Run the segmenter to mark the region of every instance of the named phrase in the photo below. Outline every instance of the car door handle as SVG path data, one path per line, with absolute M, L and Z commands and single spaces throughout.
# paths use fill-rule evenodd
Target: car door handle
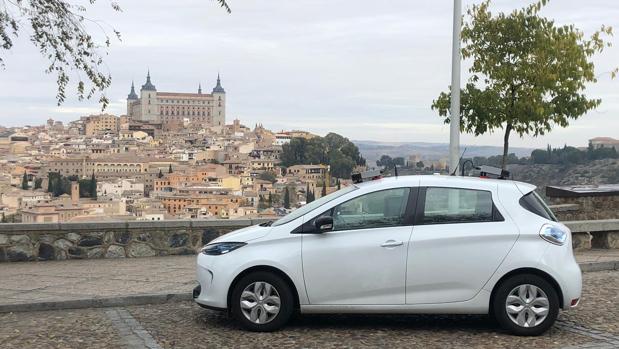
M 390 247 L 395 247 L 403 245 L 403 243 L 402 241 L 388 240 L 382 244 L 381 243 L 381 247 L 389 248 Z

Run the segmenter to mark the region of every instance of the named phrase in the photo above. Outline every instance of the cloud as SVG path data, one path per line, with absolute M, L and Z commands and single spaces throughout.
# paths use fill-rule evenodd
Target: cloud
M 160 91 L 195 91 L 199 82 L 206 91 L 212 86 L 219 71 L 228 95 L 228 120 L 239 118 L 246 124 L 260 123 L 275 129 L 305 129 L 322 134 L 333 131 L 354 139 L 447 142 L 449 129 L 430 107 L 432 100 L 450 84 L 452 2 L 448 1 L 417 1 L 395 0 L 386 3 L 367 0 L 348 1 L 308 0 L 234 1 L 232 14 L 228 15 L 214 3 L 189 0 L 134 0 L 121 2 L 123 13 L 112 12 L 106 2 L 96 2 L 88 16 L 105 22 L 121 31 L 122 42 L 114 41 L 105 59 L 113 78 L 112 87 L 105 93 L 113 102 L 106 111 L 118 114 L 125 113 L 125 100 L 132 80 L 141 86 L 149 67 L 155 84 Z M 12 50 L 2 52 L 7 68 L 0 71 L 0 124 L 17 125 L 42 123 L 49 117 L 66 121 L 100 111 L 95 100 L 78 102 L 72 89 L 63 107 L 55 107 L 56 77 L 43 73 L 46 62 L 22 34 Z M 601 135 L 618 136 L 609 131 L 619 129 L 619 95 L 616 91 L 616 81 L 602 75 L 599 82 L 588 89 L 588 96 L 604 99 L 599 109 L 574 122 L 566 129 L 558 129 L 542 137 L 513 137 L 512 144 L 518 146 L 562 145 L 567 142 L 574 145 L 585 145 L 588 138 Z M 585 7 L 580 0 L 551 1 L 542 14 L 556 19 L 558 23 L 573 23 L 589 35 L 602 24 L 614 25 L 619 15 L 619 7 L 614 0 L 590 0 Z M 619 61 L 619 46 L 615 45 L 596 58 L 595 65 L 599 72 L 610 71 Z M 501 131 L 479 137 L 461 135 L 464 143 L 502 145 Z M 531 1 L 504 0 L 493 3 L 497 10 L 508 11 Z M 466 0 L 463 7 L 479 1 Z

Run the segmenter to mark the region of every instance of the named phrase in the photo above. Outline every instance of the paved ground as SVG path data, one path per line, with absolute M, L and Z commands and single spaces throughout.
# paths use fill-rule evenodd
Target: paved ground
M 146 295 L 184 294 L 188 296 L 195 285 L 195 256 L 170 256 L 166 257 L 111 259 L 76 260 L 41 262 L 0 263 L 0 313 L 4 307 L 12 311 L 26 303 L 55 302 L 62 302 L 82 300 L 105 300 L 111 298 Z M 581 263 L 606 266 L 609 262 L 619 266 L 619 250 L 591 250 L 577 253 L 577 260 Z M 12 304 L 11 309 L 5 307 Z
M 251 333 L 242 331 L 223 314 L 203 309 L 189 302 L 142 306 L 0 314 L 0 348 L 262 348 L 290 348 L 294 347 L 319 348 L 400 348 L 555 348 L 560 349 L 619 348 L 619 270 L 584 273 L 584 294 L 580 306 L 575 310 L 561 314 L 558 323 L 543 336 L 532 338 L 510 336 L 485 317 L 479 316 L 316 316 L 299 316 L 284 330 L 273 333 Z
M 92 298 L 102 298 L 120 296 L 147 294 L 189 293 L 195 285 L 195 256 L 170 256 L 166 257 L 78 260 L 8 263 L 0 264 L 0 305 L 36 302 L 65 301 Z

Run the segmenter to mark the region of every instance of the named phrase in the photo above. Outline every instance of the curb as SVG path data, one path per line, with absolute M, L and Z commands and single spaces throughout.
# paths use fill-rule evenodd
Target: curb
M 8 304 L 0 304 L 0 313 L 42 311 L 55 310 L 93 308 L 116 307 L 121 307 L 133 305 L 160 304 L 174 302 L 188 301 L 193 299 L 191 292 L 187 293 L 159 294 L 146 294 L 126 296 L 70 300 L 43 302 Z
M 171 303 L 176 302 L 189 301 L 193 299 L 191 291 L 186 293 L 152 294 L 145 294 L 126 296 L 70 300 L 43 302 L 8 304 L 0 304 L 0 313 L 21 312 L 26 312 L 73 309 L 95 308 L 120 307 L 138 305 Z M 583 273 L 587 272 L 608 271 L 619 270 L 619 261 L 610 261 L 606 262 L 594 262 L 578 263 Z
M 609 261 L 605 262 L 591 262 L 579 263 L 582 272 L 587 272 L 606 271 L 619 270 L 619 261 Z

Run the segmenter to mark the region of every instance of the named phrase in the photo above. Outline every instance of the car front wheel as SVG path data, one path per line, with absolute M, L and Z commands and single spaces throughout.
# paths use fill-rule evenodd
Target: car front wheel
M 525 274 L 514 276 L 504 281 L 498 288 L 494 298 L 493 305 L 494 315 L 501 326 L 516 335 L 530 336 L 534 336 L 542 334 L 552 326 L 558 316 L 559 308 L 559 299 L 553 286 L 545 280 L 537 275 Z
M 237 321 L 245 328 L 252 331 L 264 332 L 277 330 L 285 325 L 292 315 L 294 308 L 294 299 L 289 286 L 282 278 L 272 273 L 266 272 L 255 272 L 247 275 L 242 278 L 235 284 L 231 299 L 231 306 L 232 314 Z

